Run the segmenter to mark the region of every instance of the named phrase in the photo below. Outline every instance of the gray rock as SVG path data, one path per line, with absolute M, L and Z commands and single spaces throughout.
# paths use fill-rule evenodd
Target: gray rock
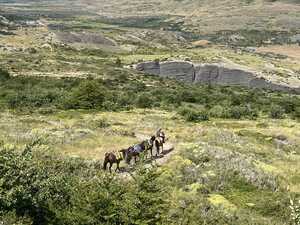
M 219 76 L 219 68 L 217 65 L 211 64 L 203 64 L 201 65 L 197 65 L 195 68 L 195 76 L 194 83 L 209 84 L 216 84 Z
M 229 67 L 223 64 L 194 64 L 190 62 L 182 61 L 168 61 L 164 62 L 146 62 L 140 63 L 136 65 L 136 69 L 143 72 L 163 77 L 173 78 L 177 80 L 186 82 L 191 83 L 195 83 L 216 85 L 233 86 L 242 86 L 250 88 L 268 89 L 276 91 L 280 91 L 296 93 L 300 94 L 300 87 L 294 88 L 284 85 L 273 83 L 263 78 L 255 72 L 244 69 L 239 68 Z
M 137 70 L 142 71 L 148 74 L 156 75 L 160 75 L 160 66 L 159 62 L 142 62 L 144 63 L 139 63 L 136 67 Z
M 245 71 L 238 69 L 233 69 L 222 67 L 220 67 L 219 70 L 219 75 L 217 79 L 217 84 L 220 85 L 236 86 L 237 85 L 248 87 L 251 80 L 255 78 L 255 76 L 253 73 L 246 71 Z
M 168 61 L 170 62 L 166 62 L 160 63 L 160 76 L 163 77 L 167 77 L 174 78 L 181 81 L 189 82 L 193 82 L 195 74 L 195 71 L 194 66 L 192 63 L 183 61 Z

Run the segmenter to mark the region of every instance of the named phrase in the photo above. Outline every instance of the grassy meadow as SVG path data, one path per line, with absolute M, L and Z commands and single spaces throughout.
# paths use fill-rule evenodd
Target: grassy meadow
M 291 119 L 275 120 L 267 118 L 260 118 L 255 121 L 251 120 L 213 119 L 199 123 L 188 122 L 181 116 L 175 112 L 158 109 L 135 109 L 135 110 L 116 112 L 100 112 L 81 110 L 59 111 L 45 116 L 38 113 L 28 114 L 5 112 L 1 112 L 1 139 L 5 144 L 5 148 L 21 151 L 25 144 L 30 144 L 32 140 L 41 139 L 40 149 L 50 154 L 55 155 L 61 160 L 72 159 L 79 159 L 101 165 L 104 153 L 127 147 L 142 140 L 146 137 L 152 135 L 158 127 L 163 127 L 167 135 L 169 144 L 173 145 L 175 149 L 170 156 L 166 155 L 167 161 L 157 169 L 162 173 L 159 178 L 165 187 L 169 189 L 170 211 L 176 210 L 178 202 L 187 201 L 186 215 L 182 216 L 178 210 L 177 214 L 181 219 L 193 220 L 197 209 L 203 207 L 198 205 L 201 198 L 214 208 L 213 212 L 218 214 L 223 219 L 217 220 L 214 214 L 204 220 L 215 219 L 221 223 L 226 221 L 237 222 L 233 215 L 238 215 L 239 221 L 245 224 L 285 224 L 285 220 L 289 218 L 288 209 L 289 197 L 300 195 L 299 179 L 299 123 Z M 284 135 L 287 143 L 279 144 L 280 135 Z M 129 167 L 123 162 L 121 167 Z M 246 219 L 248 214 L 251 214 L 251 219 Z M 223 212 L 228 216 L 223 218 Z
M 296 44 L 289 43 L 289 37 L 298 32 L 287 28 L 298 25 L 297 5 L 288 1 L 228 1 L 224 4 L 216 4 L 210 1 L 161 1 L 162 13 L 156 16 L 152 9 L 159 1 L 153 0 L 144 8 L 143 1 L 134 1 L 144 16 L 137 16 L 135 7 L 129 7 L 126 0 L 116 3 L 111 11 L 112 1 L 105 1 L 91 5 L 89 1 L 74 1 L 66 3 L 71 7 L 66 10 L 64 1 L 53 1 L 50 7 L 46 1 L 26 3 L 25 15 L 21 5 L 0 2 L 6 9 L 0 12 L 16 24 L 25 19 L 40 19 L 42 26 L 22 26 L 11 28 L 12 35 L 0 35 L 0 224 L 33 225 L 103 225 L 179 225 L 219 224 L 224 225 L 299 225 L 300 171 L 300 97 L 296 94 L 235 87 L 184 84 L 170 79 L 164 79 L 135 71 L 129 66 L 142 61 L 178 59 L 203 63 L 223 63 L 257 71 L 269 80 L 299 87 L 299 63 Z M 122 161 L 123 172 L 111 174 L 102 170 L 104 153 L 129 147 L 153 135 L 158 128 L 163 128 L 167 137 L 167 148 L 175 148 L 163 157 L 147 161 L 142 161 L 130 166 Z M 108 17 L 102 17 L 97 14 L 104 6 Z M 266 25 L 263 15 L 267 15 L 270 20 Z M 86 6 L 91 11 L 82 12 Z M 284 31 L 276 27 L 286 27 Z M 227 13 L 236 12 L 232 16 Z M 180 7 L 184 2 L 185 8 Z

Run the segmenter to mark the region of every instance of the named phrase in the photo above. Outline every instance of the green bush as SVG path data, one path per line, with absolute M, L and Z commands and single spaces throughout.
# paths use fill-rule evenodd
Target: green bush
M 226 118 L 226 110 L 224 109 L 225 108 L 219 105 L 215 105 L 217 106 L 213 106 L 209 111 L 209 115 L 212 117 L 219 118 Z
M 198 117 L 196 112 L 189 113 L 189 120 L 207 120 L 207 113 L 213 117 L 242 119 L 243 118 L 255 119 L 259 115 L 269 115 L 274 114 L 274 108 L 271 114 L 272 105 L 277 105 L 283 108 L 284 113 L 291 116 L 292 118 L 296 118 L 300 100 L 299 96 L 260 90 L 248 90 L 244 88 L 232 87 L 218 87 L 194 85 L 189 85 L 172 80 L 161 80 L 152 76 L 151 77 L 134 78 L 123 70 L 122 73 L 118 70 L 115 75 L 104 80 L 96 79 L 61 79 L 47 78 L 25 77 L 12 77 L 9 79 L 0 80 L 0 100 L 2 109 L 11 108 L 19 110 L 44 111 L 39 108 L 47 108 L 68 110 L 69 109 L 88 109 L 114 111 L 131 109 L 135 107 L 145 108 L 158 107 L 165 109 L 172 109 L 177 108 L 186 103 L 192 103 L 195 105 L 201 105 L 210 110 L 209 113 L 204 112 L 200 112 Z M 147 85 L 147 81 L 155 83 L 155 85 Z
M 250 107 L 251 106 L 234 106 L 230 108 L 228 112 L 229 114 L 227 115 L 231 118 L 236 119 L 246 118 L 251 119 L 256 119 L 258 116 L 258 112 Z
M 6 80 L 10 79 L 10 75 L 8 71 L 5 70 L 0 68 L 0 80 L 3 80 L 1 81 Z
M 179 109 L 179 114 L 184 117 L 185 120 L 190 122 L 194 122 L 205 121 L 209 120 L 209 116 L 206 110 L 197 110 L 186 107 Z
M 70 224 L 83 224 L 87 225 L 102 224 L 149 224 L 162 224 L 168 209 L 168 193 L 159 179 L 160 174 L 156 168 L 149 169 L 137 168 L 135 178 L 124 181 L 118 177 L 100 171 L 95 164 L 78 159 L 65 159 L 52 155 L 38 149 L 41 142 L 37 141 L 28 145 L 23 151 L 19 152 L 5 149 L 2 144 L 0 148 L 0 171 L 1 175 L 0 190 L 0 219 L 8 224 L 28 224 L 38 225 L 55 224 L 59 225 Z
M 32 225 L 32 222 L 30 218 L 21 217 L 17 216 L 15 212 L 11 211 L 13 212 L 10 212 L 0 213 L 0 223 L 10 225 Z
M 296 107 L 292 115 L 294 119 L 300 119 L 300 107 Z
M 68 108 L 77 109 L 79 108 L 84 109 L 101 109 L 105 100 L 105 98 L 108 92 L 104 86 L 98 82 L 94 80 L 85 80 L 80 83 L 78 87 L 73 88 L 68 98 L 66 98 L 65 106 Z
M 243 116 L 244 112 L 245 109 L 243 107 L 237 106 L 235 106 L 231 108 L 230 111 L 230 117 L 235 119 L 239 119 Z
M 142 93 L 139 95 L 138 96 L 136 100 L 136 106 L 140 108 L 149 108 L 154 107 L 155 100 L 153 98 L 150 94 L 146 93 Z
M 284 109 L 281 107 L 277 105 L 272 105 L 270 109 L 269 117 L 275 119 L 280 119 L 284 118 Z

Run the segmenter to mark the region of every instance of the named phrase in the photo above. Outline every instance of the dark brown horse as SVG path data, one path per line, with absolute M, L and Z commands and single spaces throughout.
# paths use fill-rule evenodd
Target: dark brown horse
M 145 152 L 147 154 L 149 150 L 152 158 L 153 155 L 152 150 L 153 149 L 153 145 L 155 140 L 155 136 L 153 136 L 148 140 L 146 140 L 142 142 L 139 144 L 137 144 L 128 148 L 126 154 L 126 161 L 129 165 L 132 158 L 134 158 L 135 164 L 137 161 L 137 157 L 139 157 L 141 153 Z
M 127 150 L 128 149 L 123 149 L 118 152 L 109 152 L 105 154 L 103 168 L 105 171 L 107 168 L 108 163 L 109 165 L 109 169 L 110 173 L 112 172 L 111 169 L 114 163 L 118 164 L 117 165 L 115 172 L 118 170 L 120 171 L 119 165 L 122 160 L 126 158 Z
M 160 153 L 160 146 L 162 150 L 162 154 L 163 152 L 163 146 L 166 140 L 164 132 L 160 131 L 159 135 L 156 138 L 154 142 L 156 149 L 156 155 L 157 157 Z

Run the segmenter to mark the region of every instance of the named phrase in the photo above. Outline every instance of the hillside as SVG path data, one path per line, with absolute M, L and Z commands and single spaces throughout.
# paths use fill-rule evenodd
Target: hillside
M 289 0 L 278 1 L 242 0 L 211 1 L 203 0 L 120 0 L 100 1 L 78 0 L 8 1 L 0 0 L 0 224 L 35 225 L 103 224 L 170 225 L 226 224 L 237 225 L 295 225 L 299 225 L 300 173 L 300 96 L 294 90 L 300 89 L 300 64 L 299 57 L 300 25 L 300 2 Z M 130 166 L 122 159 L 120 172 L 102 171 L 105 153 L 125 149 L 153 136 L 158 128 L 162 128 L 167 138 L 164 153 L 150 159 L 143 154 L 135 165 L 132 159 Z M 258 78 L 287 89 L 250 86 L 245 78 L 250 72 Z M 226 76 L 216 82 L 201 82 L 212 77 L 220 78 L 223 72 Z M 138 71 L 134 65 L 150 65 L 149 70 Z M 248 85 L 235 85 L 240 82 Z

